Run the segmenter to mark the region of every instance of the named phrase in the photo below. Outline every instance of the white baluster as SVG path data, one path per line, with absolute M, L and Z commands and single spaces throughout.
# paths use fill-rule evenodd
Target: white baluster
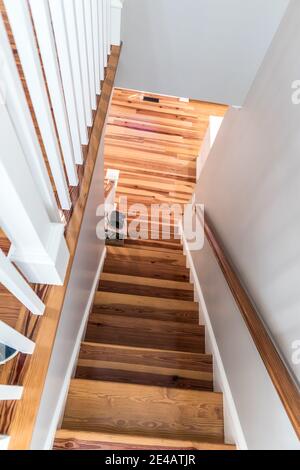
M 68 211 L 71 207 L 71 203 L 68 186 L 66 180 L 52 115 L 38 52 L 28 4 L 26 0 L 4 0 L 5 5 L 23 69 L 29 91 L 47 154 L 47 156 L 62 208 Z
M 113 45 L 120 46 L 121 42 L 121 25 L 122 11 L 124 0 L 111 0 L 111 44 Z
M 12 121 L 5 105 L 5 99 L 0 106 L 0 139 L 1 143 L 0 152 L 0 224 L 12 243 L 9 254 L 10 261 L 14 262 L 29 282 L 47 284 L 63 284 L 69 260 L 69 253 L 64 236 L 64 224 L 52 223 L 42 201 L 35 182 L 28 166 Z
M 22 386 L 18 386 L 0 385 L 0 401 L 9 401 L 20 400 L 22 397 L 23 392 L 23 388 Z M 0 436 L 0 450 L 2 445 L 5 445 L 2 441 L 3 436 Z
M 104 46 L 103 25 L 103 0 L 97 0 L 99 1 L 98 10 L 98 16 L 99 28 L 98 26 L 99 32 L 99 47 L 100 67 L 100 80 L 104 80 L 105 76 L 104 69 Z
M 100 65 L 99 42 L 99 17 L 98 8 L 99 4 L 98 0 L 92 0 L 92 11 L 93 33 L 93 43 L 95 71 L 95 84 L 96 94 L 99 95 L 101 94 L 100 71 Z
M 85 105 L 86 120 L 89 127 L 92 127 L 93 121 L 91 99 L 90 88 L 89 65 L 88 61 L 87 42 L 87 37 L 85 21 L 84 0 L 74 0 L 75 4 L 76 16 L 78 29 L 79 45 L 80 56 L 82 73 Z
M 59 136 L 67 174 L 70 186 L 78 186 L 78 178 L 70 132 L 64 96 L 56 50 L 55 40 L 54 38 L 48 1 L 46 0 L 30 0 L 30 4 L 32 16 L 34 23 L 45 73 L 55 119 Z
M 85 19 L 86 23 L 87 40 L 88 56 L 89 69 L 90 85 L 91 98 L 92 110 L 96 110 L 97 108 L 96 89 L 95 76 L 94 51 L 93 30 L 92 11 L 92 7 L 91 0 L 84 0 Z
M 36 315 L 43 315 L 45 308 L 45 306 L 34 291 L 24 279 L 18 271 L 6 257 L 2 250 L 0 248 L 0 283 L 2 284 L 31 312 Z
M 48 214 L 52 222 L 59 222 L 61 221 L 59 212 L 54 194 L 41 149 L 34 126 L 22 84 L 19 75 L 13 54 L 1 15 L 0 16 L 0 54 L 2 57 L 2 67 L 0 71 L 0 78 L 5 84 L 5 98 L 7 109 L 14 124 L 18 136 L 22 144 L 26 159 Z
M 34 351 L 35 347 L 35 343 L 0 320 L 0 343 L 1 343 L 24 354 L 32 355 Z
M 103 10 L 103 37 L 104 43 L 103 41 L 104 53 L 104 67 L 107 67 L 108 62 L 107 58 L 108 54 L 107 55 L 108 47 L 108 41 L 107 22 L 107 6 L 108 8 L 107 0 L 103 0 L 103 6 L 102 4 Z
M 60 68 L 64 91 L 72 139 L 75 156 L 75 161 L 78 165 L 83 163 L 83 156 L 79 126 L 78 110 L 75 95 L 75 86 L 72 69 L 68 39 L 64 13 L 63 5 L 61 0 L 49 0 L 53 28 L 55 36 L 57 53 L 59 58 Z
M 62 1 L 65 13 L 65 21 L 67 28 L 71 61 L 73 74 L 74 83 L 76 84 L 76 91 L 75 96 L 77 103 L 79 126 L 81 138 L 81 142 L 83 145 L 87 145 L 89 140 L 88 133 L 87 124 L 85 116 L 85 108 L 84 99 L 83 84 L 79 51 L 79 46 L 77 24 L 75 10 L 74 0 L 60 0 Z
M 111 53 L 111 0 L 106 0 L 107 2 L 107 54 L 110 55 Z

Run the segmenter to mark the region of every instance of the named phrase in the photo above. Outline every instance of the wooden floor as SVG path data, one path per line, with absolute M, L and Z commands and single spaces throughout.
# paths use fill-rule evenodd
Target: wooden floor
M 75 377 L 71 382 L 62 427 L 57 433 L 54 448 L 58 450 L 115 449 L 233 449 L 224 443 L 223 395 L 213 392 L 213 358 L 205 352 L 205 329 L 198 321 L 198 304 L 194 302 L 194 294 L 180 241 L 175 235 L 174 226 L 170 240 L 165 240 L 163 234 L 174 224 L 175 218 L 168 224 L 162 219 L 158 219 L 155 231 L 158 236 L 155 240 L 126 240 L 123 247 L 108 246 L 106 260 L 81 348 Z M 210 114 L 223 115 L 226 107 L 194 102 L 184 103 L 174 98 L 160 97 L 160 103 L 143 102 L 141 94 L 132 91 L 116 89 L 114 95 L 106 133 L 105 166 L 121 170 L 117 196 L 128 196 L 129 203 L 143 203 L 148 207 L 153 203 L 184 204 L 190 201 L 195 185 L 196 159 L 207 128 Z
M 11 327 L 15 327 L 17 323 L 21 307 L 21 303 L 0 283 L 0 320 L 3 321 Z M 10 242 L 1 228 L 0 229 L 0 249 L 6 254 L 8 253 L 10 246 Z
M 115 89 L 114 95 L 107 128 L 105 154 L 105 164 L 107 168 L 121 169 L 121 176 L 118 189 L 118 195 L 127 195 L 129 202 L 149 204 L 165 202 L 169 204 L 174 203 L 183 204 L 189 202 L 193 193 L 196 179 L 196 160 L 208 126 L 210 115 L 224 116 L 227 108 L 223 106 L 193 101 L 186 103 L 179 101 L 179 99 L 146 94 L 147 96 L 158 97 L 160 101 L 158 104 L 143 101 L 143 94 L 128 90 Z

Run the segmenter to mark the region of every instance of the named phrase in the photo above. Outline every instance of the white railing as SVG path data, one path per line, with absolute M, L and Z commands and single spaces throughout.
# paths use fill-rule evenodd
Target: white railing
M 78 186 L 78 166 L 83 164 L 83 145 L 89 144 L 89 129 L 93 124 L 93 113 L 96 109 L 112 45 L 120 45 L 120 21 L 123 2 L 110 0 L 3 0 L 16 51 L 12 48 L 4 20 L 0 14 L 0 225 L 12 245 L 7 256 L 0 250 L 0 281 L 33 315 L 42 315 L 46 307 L 28 283 L 63 285 L 70 257 L 64 234 L 65 230 L 63 212 L 72 209 L 70 186 Z M 24 354 L 33 354 L 35 344 L 0 320 L 0 342 Z M 0 400 L 21 398 L 23 388 L 0 385 Z M 17 51 L 22 71 L 21 77 L 15 57 Z M 0 447 L 7 443 L 7 436 L 0 436 Z

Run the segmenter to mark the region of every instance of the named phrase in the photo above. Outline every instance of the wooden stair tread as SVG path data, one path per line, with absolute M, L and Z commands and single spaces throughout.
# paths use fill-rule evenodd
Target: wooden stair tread
M 194 287 L 191 283 L 187 282 L 182 282 L 172 281 L 160 279 L 146 278 L 139 276 L 131 276 L 114 274 L 102 273 L 100 278 L 100 282 L 103 278 L 103 280 L 115 282 L 119 282 L 138 285 L 156 287 L 161 288 L 165 288 L 181 290 L 187 291 L 194 292 Z
M 161 263 L 163 257 L 163 261 L 165 265 L 170 266 L 182 266 L 186 269 L 186 257 L 181 253 L 173 253 L 165 252 L 162 256 L 163 253 L 152 250 L 148 250 L 136 249 L 132 247 L 119 247 L 107 246 L 107 252 L 108 258 L 114 258 L 123 260 L 127 260 L 131 262 L 135 262 L 150 263 L 152 264 L 158 261 Z
M 117 293 L 105 292 L 97 291 L 95 297 L 95 305 L 101 304 L 102 306 L 107 305 L 122 304 L 130 306 L 150 307 L 154 309 L 169 310 L 174 311 L 178 310 L 183 311 L 198 312 L 199 307 L 197 303 L 193 301 L 181 300 L 173 300 L 162 298 L 158 298 L 150 296 L 142 296 L 130 294 Z
M 200 440 L 204 439 L 209 442 L 220 442 L 224 441 L 223 428 L 223 413 L 222 394 L 211 392 L 206 392 L 129 384 L 73 379 L 70 386 L 62 428 L 111 433 L 141 435 L 139 436 L 170 437 L 181 439 Z
M 197 303 L 188 300 L 164 298 L 160 297 L 152 297 L 144 295 L 135 295 L 127 293 L 122 293 L 102 291 L 97 291 L 94 300 L 94 304 L 92 309 L 92 313 L 113 315 L 132 317 L 152 320 L 171 321 L 198 324 L 199 313 L 198 312 L 199 308 Z M 153 288 L 152 294 L 156 288 Z
M 182 351 L 204 353 L 205 344 L 204 331 L 204 327 L 189 323 L 153 320 L 136 317 L 132 317 L 92 313 L 88 323 L 85 341 L 92 342 L 107 343 L 140 347 L 146 347 L 170 350 L 178 350 Z
M 83 343 L 81 347 L 76 375 L 77 378 L 95 380 L 109 381 L 150 385 L 154 384 L 166 387 L 177 387 L 213 391 L 213 386 L 212 359 L 211 355 L 186 353 L 175 351 L 169 351 L 121 346 L 117 346 L 94 343 Z
M 142 262 L 136 262 L 132 260 L 124 259 L 111 256 L 105 260 L 103 272 L 113 274 L 121 274 L 146 277 L 149 278 L 162 279 L 183 282 L 189 282 L 189 271 L 186 267 L 182 266 L 165 265 L 162 259 L 153 261 L 152 263 Z
M 190 323 L 196 325 L 198 324 L 198 314 L 196 311 L 182 310 L 160 309 L 144 306 L 136 306 L 124 303 L 102 303 L 97 304 L 96 301 L 91 312 L 94 314 L 102 314 L 115 316 L 148 319 L 158 321 L 168 321 L 182 323 Z
M 182 248 L 181 244 L 179 240 L 165 240 L 161 239 L 157 240 L 150 239 L 146 240 L 142 240 L 126 239 L 124 243 L 125 246 L 132 246 L 136 249 L 144 249 L 162 251 L 172 252 L 173 251 L 182 253 Z
M 148 436 L 101 433 L 75 430 L 62 429 L 57 431 L 54 446 L 54 450 L 221 450 L 231 451 L 235 450 L 235 446 L 222 443 L 217 443 L 193 440 L 193 441 L 168 438 L 148 437 Z
M 102 280 L 99 286 L 99 291 L 108 292 L 119 294 L 129 294 L 147 297 L 152 296 L 156 298 L 192 301 L 193 299 L 193 293 L 189 291 L 179 290 L 175 289 L 161 288 L 149 286 L 145 286 L 111 281 L 106 281 Z

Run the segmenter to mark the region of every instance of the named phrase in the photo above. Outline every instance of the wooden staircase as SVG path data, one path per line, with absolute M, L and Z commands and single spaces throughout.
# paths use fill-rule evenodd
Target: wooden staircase
M 180 242 L 173 239 L 171 249 L 162 241 L 133 243 L 127 240 L 124 247 L 108 247 L 107 257 L 88 324 L 85 339 L 82 344 L 75 378 L 71 382 L 62 427 L 57 433 L 54 450 L 83 449 L 125 449 L 208 449 L 213 450 L 234 448 L 224 444 L 224 427 L 222 394 L 213 391 L 213 372 L 212 357 L 205 353 L 205 328 L 198 325 L 198 306 L 193 300 L 193 287 L 189 282 L 189 274 Z

